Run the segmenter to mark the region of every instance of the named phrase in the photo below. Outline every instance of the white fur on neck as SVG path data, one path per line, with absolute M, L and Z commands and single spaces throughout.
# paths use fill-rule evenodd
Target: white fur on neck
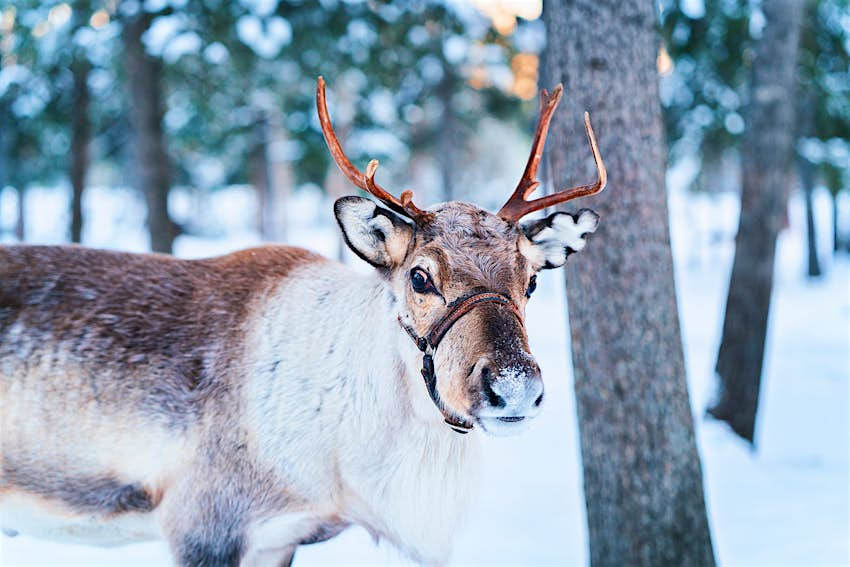
M 336 515 L 367 528 L 377 537 L 384 537 L 418 561 L 439 565 L 447 560 L 458 523 L 467 506 L 476 468 L 478 432 L 463 436 L 449 429 L 428 396 L 419 374 L 422 356 L 395 320 L 396 312 L 390 290 L 376 275 L 361 276 L 340 265 L 326 264 L 308 267 L 295 274 L 278 290 L 247 343 L 255 351 L 250 358 L 256 360 L 245 397 L 249 415 L 245 423 L 259 424 L 256 434 L 258 452 L 317 515 Z

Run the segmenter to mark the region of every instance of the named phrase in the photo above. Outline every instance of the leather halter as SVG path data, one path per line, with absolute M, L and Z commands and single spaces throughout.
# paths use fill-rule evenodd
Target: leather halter
M 492 303 L 503 305 L 508 307 L 513 315 L 521 322 L 523 318 L 518 306 L 508 297 L 502 294 L 491 292 L 480 292 L 458 298 L 448 305 L 448 310 L 441 318 L 436 321 L 425 336 L 420 336 L 398 316 L 398 322 L 415 343 L 417 347 L 423 354 L 423 367 L 421 371 L 428 393 L 432 401 L 443 416 L 446 423 L 456 432 L 464 434 L 472 430 L 474 426 L 469 420 L 457 415 L 443 404 L 437 389 L 437 382 L 433 359 L 436 349 L 446 334 L 457 321 L 477 306 Z

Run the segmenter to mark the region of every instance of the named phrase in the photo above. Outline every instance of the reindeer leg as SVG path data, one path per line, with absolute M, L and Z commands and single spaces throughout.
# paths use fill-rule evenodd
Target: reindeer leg
M 178 565 L 182 567 L 239 567 L 242 553 L 242 542 L 227 538 L 217 541 L 207 541 L 195 540 L 190 537 L 173 545 Z
M 185 567 L 238 567 L 247 550 L 246 514 L 249 507 L 236 490 L 227 494 L 224 489 L 214 493 L 207 487 L 193 487 L 190 482 L 184 481 L 167 492 L 157 510 L 159 522 L 172 550 L 176 566 Z

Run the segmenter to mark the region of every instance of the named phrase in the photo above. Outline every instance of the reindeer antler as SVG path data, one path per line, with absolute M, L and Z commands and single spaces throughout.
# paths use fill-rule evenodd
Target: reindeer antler
M 398 204 L 401 208 L 401 213 L 412 219 L 419 225 L 425 224 L 434 218 L 434 213 L 420 209 L 412 202 L 413 192 L 409 190 L 402 191 L 399 201 L 375 184 L 374 177 L 379 164 L 378 160 L 374 159 L 368 163 L 365 177 L 367 186 L 366 190 L 377 197 L 379 192 L 388 195 L 393 201 L 393 205 Z M 383 198 L 379 197 L 385 202 Z
M 509 222 L 516 222 L 524 216 L 535 211 L 580 197 L 596 194 L 603 190 L 607 182 L 607 173 L 599 151 L 588 113 L 584 114 L 585 127 L 598 173 L 597 183 L 570 188 L 529 201 L 528 196 L 541 184 L 536 178 L 539 165 L 543 152 L 550 122 L 563 93 L 562 85 L 558 84 L 550 96 L 546 89 L 542 89 L 540 94 L 541 108 L 529 158 L 526 167 L 515 191 L 498 212 L 498 216 Z
M 375 183 L 374 176 L 378 166 L 378 160 L 372 160 L 369 164 L 365 175 L 351 163 L 345 154 L 336 136 L 332 126 L 327 108 L 324 79 L 320 76 L 317 82 L 316 98 L 318 114 L 323 134 L 328 147 L 335 162 L 344 175 L 356 186 L 370 193 L 395 212 L 411 218 L 418 225 L 422 225 L 430 221 L 434 215 L 417 207 L 412 201 L 413 192 L 409 190 L 403 191 L 400 200 Z

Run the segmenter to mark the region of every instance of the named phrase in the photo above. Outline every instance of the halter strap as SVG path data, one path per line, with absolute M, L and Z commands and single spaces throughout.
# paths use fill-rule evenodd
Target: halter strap
M 522 321 L 522 315 L 517 305 L 507 296 L 492 292 L 480 292 L 458 298 L 448 305 L 448 310 L 441 318 L 436 321 L 425 336 L 420 336 L 408 325 L 403 322 L 400 316 L 397 317 L 399 324 L 411 338 L 423 355 L 423 367 L 421 372 L 427 390 L 432 401 L 443 416 L 445 421 L 454 431 L 464 434 L 472 430 L 474 426 L 470 421 L 454 413 L 442 403 L 437 387 L 437 382 L 433 359 L 436 349 L 446 334 L 457 321 L 476 307 L 489 303 L 494 303 L 507 306 L 518 320 Z

